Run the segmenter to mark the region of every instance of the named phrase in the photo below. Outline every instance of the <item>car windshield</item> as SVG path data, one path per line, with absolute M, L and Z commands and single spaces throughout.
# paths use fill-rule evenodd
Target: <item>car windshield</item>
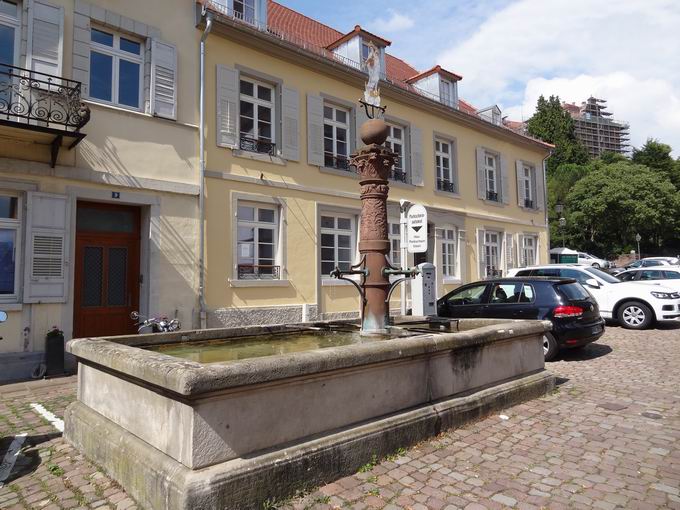
M 604 281 L 608 283 L 621 283 L 621 281 L 613 276 L 598 269 L 591 267 L 587 267 L 583 269 L 589 273 L 590 273 Z

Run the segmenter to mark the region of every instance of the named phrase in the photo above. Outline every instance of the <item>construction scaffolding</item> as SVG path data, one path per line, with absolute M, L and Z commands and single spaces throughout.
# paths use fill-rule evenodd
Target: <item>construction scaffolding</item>
M 618 121 L 611 118 L 611 113 L 606 110 L 606 100 L 590 96 L 580 107 L 573 103 L 563 103 L 562 107 L 571 115 L 574 121 L 576 136 L 587 149 L 591 157 L 598 157 L 605 152 L 613 152 L 627 155 L 629 151 L 629 123 Z

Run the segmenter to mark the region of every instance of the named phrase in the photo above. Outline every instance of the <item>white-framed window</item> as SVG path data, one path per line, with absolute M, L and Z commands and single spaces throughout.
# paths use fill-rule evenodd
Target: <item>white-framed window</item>
M 143 104 L 143 97 L 144 43 L 131 36 L 120 34 L 107 28 L 99 28 L 91 27 L 90 76 L 89 97 L 98 101 L 141 111 Z
M 366 60 L 367 60 L 370 53 L 370 48 L 369 44 L 365 41 L 362 40 L 361 45 L 361 61 L 362 67 L 363 67 Z
M 19 294 L 19 262 L 21 258 L 20 248 L 21 244 L 21 214 L 22 208 L 21 197 L 17 194 L 0 190 L 0 302 L 16 302 Z
M 535 201 L 536 199 L 534 191 L 534 169 L 532 166 L 525 164 L 521 165 L 520 184 L 522 187 L 522 195 L 524 198 L 524 206 L 532 209 L 536 207 L 537 205 Z
M 455 101 L 454 84 L 447 80 L 440 78 L 440 101 L 444 104 L 449 106 L 453 106 Z
M 401 267 L 401 239 L 400 224 L 398 220 L 387 223 L 389 228 L 388 235 L 390 243 L 390 259 L 393 266 L 397 267 Z
M 435 141 L 435 161 L 437 177 L 436 182 L 437 190 L 444 191 L 456 193 L 456 184 L 453 178 L 453 147 L 452 142 L 437 138 Z
M 278 245 L 279 209 L 276 205 L 241 200 L 237 201 L 237 278 L 241 280 L 264 279 L 280 279 L 280 266 L 276 262 Z
M 355 221 L 352 215 L 333 213 L 323 213 L 321 216 L 321 272 L 323 277 L 328 277 L 330 272 L 334 270 L 336 266 L 343 270 L 348 270 L 352 264 L 355 248 Z
M 239 146 L 242 150 L 273 155 L 275 151 L 275 86 L 246 76 L 241 76 L 239 86 L 240 91 L 239 128 L 240 137 Z
M 389 132 L 385 145 L 395 153 L 397 154 L 397 157 L 390 173 L 390 179 L 403 182 L 407 182 L 407 175 L 404 166 L 404 151 L 405 130 L 403 126 L 388 124 Z
M 256 20 L 256 11 L 255 0 L 233 0 L 233 8 L 235 17 L 246 21 L 252 23 Z
M 349 170 L 349 143 L 350 129 L 349 124 L 351 115 L 349 109 L 334 105 L 329 103 L 324 103 L 324 166 L 328 168 L 334 168 L 342 170 Z
M 493 231 L 484 231 L 484 260 L 485 272 L 484 277 L 493 277 L 499 275 L 501 258 L 500 259 L 501 247 L 501 233 Z
M 536 264 L 536 254 L 537 240 L 535 236 L 523 236 L 522 239 L 521 255 L 522 259 L 521 261 L 523 266 L 530 266 Z
M 450 278 L 456 276 L 456 232 L 454 228 L 450 227 L 436 229 L 437 236 L 441 241 L 441 266 L 443 276 Z
M 497 155 L 487 152 L 484 155 L 484 175 L 486 190 L 486 199 L 492 201 L 500 201 L 499 184 L 500 175 L 499 166 L 499 159 Z
M 8 71 L 1 64 L 14 65 L 18 63 L 20 47 L 21 19 L 21 3 L 13 0 L 0 0 L 0 74 L 0 80 L 6 79 L 5 75 Z M 0 94 L 0 101 L 2 97 Z

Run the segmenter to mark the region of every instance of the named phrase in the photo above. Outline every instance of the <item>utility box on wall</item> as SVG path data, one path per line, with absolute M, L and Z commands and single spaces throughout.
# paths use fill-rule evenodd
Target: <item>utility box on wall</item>
M 412 294 L 412 314 L 415 316 L 433 316 L 437 314 L 436 299 L 436 275 L 435 266 L 430 263 L 422 263 L 417 266 L 420 273 L 416 275 L 411 284 Z

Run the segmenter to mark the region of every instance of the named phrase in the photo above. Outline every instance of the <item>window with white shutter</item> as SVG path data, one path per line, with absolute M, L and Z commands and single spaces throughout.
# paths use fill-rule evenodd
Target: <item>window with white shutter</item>
M 151 97 L 152 113 L 156 116 L 175 120 L 177 117 L 177 58 L 176 49 L 174 45 L 154 39 L 152 42 L 151 61 Z
M 23 301 L 27 303 L 49 302 L 63 302 L 67 301 L 68 277 L 67 264 L 68 242 L 68 226 L 70 222 L 70 204 L 67 196 L 36 192 L 27 192 L 27 211 L 26 262 L 24 284 L 24 296 Z
M 30 17 L 28 28 L 27 67 L 32 70 L 56 76 L 61 76 L 63 60 L 63 41 L 64 13 L 63 8 L 40 0 L 34 0 L 32 7 L 29 11 Z
M 21 225 L 22 221 L 21 214 L 22 210 L 21 197 L 16 194 L 2 191 L 0 195 L 0 302 L 16 302 L 19 292 L 19 267 L 21 260 Z

